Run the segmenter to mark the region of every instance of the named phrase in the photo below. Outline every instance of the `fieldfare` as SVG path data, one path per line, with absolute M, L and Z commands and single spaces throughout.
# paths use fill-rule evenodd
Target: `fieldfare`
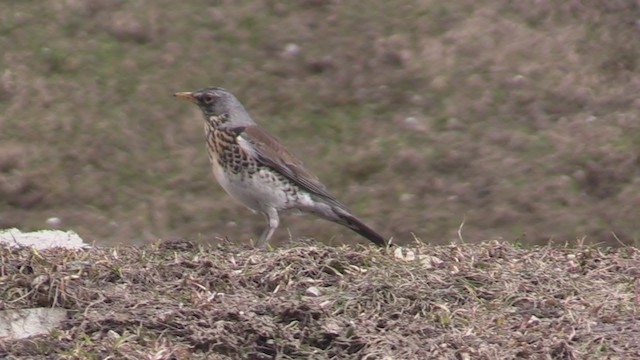
M 190 92 L 177 92 L 174 96 L 188 100 L 198 105 L 204 116 L 204 124 L 208 154 L 215 177 L 225 191 L 238 201 L 250 209 L 264 215 L 268 224 L 256 245 L 261 248 L 266 246 L 279 224 L 279 212 L 295 209 L 317 215 L 325 219 L 347 227 L 379 246 L 385 246 L 387 242 L 384 238 L 353 215 L 347 208 L 328 193 L 324 185 L 303 166 L 302 162 L 297 159 L 275 138 L 254 122 L 243 106 L 232 93 L 218 87 L 212 87 Z

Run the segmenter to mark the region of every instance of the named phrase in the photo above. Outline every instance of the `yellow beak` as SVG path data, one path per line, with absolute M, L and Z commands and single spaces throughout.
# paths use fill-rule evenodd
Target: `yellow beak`
M 174 94 L 174 97 L 187 100 L 197 104 L 198 102 L 198 101 L 194 96 L 192 92 L 178 92 Z

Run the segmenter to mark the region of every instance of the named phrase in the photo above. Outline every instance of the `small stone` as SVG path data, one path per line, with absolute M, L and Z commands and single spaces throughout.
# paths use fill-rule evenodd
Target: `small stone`
M 62 224 L 62 220 L 58 217 L 51 217 L 46 220 L 46 224 L 50 226 L 55 227 L 59 226 Z
M 537 317 L 533 315 L 531 315 L 531 316 L 527 322 L 527 327 L 535 326 L 539 324 L 540 324 L 541 320 Z
M 317 297 L 321 295 L 321 293 L 320 289 L 314 286 L 313 286 L 306 289 L 305 293 L 310 296 Z
M 517 74 L 510 79 L 510 83 L 514 85 L 521 85 L 525 83 L 526 82 L 526 78 L 522 75 L 521 74 Z
M 300 54 L 301 50 L 300 46 L 294 43 L 290 43 L 286 44 L 284 49 L 282 53 L 283 57 L 287 58 L 291 58 L 295 57 Z

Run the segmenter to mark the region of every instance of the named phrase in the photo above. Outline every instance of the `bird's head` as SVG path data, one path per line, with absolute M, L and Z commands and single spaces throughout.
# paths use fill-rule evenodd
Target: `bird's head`
M 179 92 L 174 94 L 175 97 L 190 101 L 198 105 L 203 113 L 206 121 L 229 122 L 233 126 L 237 126 L 253 124 L 253 122 L 242 105 L 233 94 L 222 88 L 216 87 L 210 87 L 191 92 Z

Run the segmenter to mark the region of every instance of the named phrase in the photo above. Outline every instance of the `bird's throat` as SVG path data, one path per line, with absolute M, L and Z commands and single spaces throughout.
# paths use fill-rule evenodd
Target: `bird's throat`
M 224 113 L 226 114 L 214 115 L 206 115 L 205 118 L 207 124 L 213 128 L 217 128 L 221 126 L 223 124 L 229 121 L 230 116 L 228 115 L 230 114 Z

